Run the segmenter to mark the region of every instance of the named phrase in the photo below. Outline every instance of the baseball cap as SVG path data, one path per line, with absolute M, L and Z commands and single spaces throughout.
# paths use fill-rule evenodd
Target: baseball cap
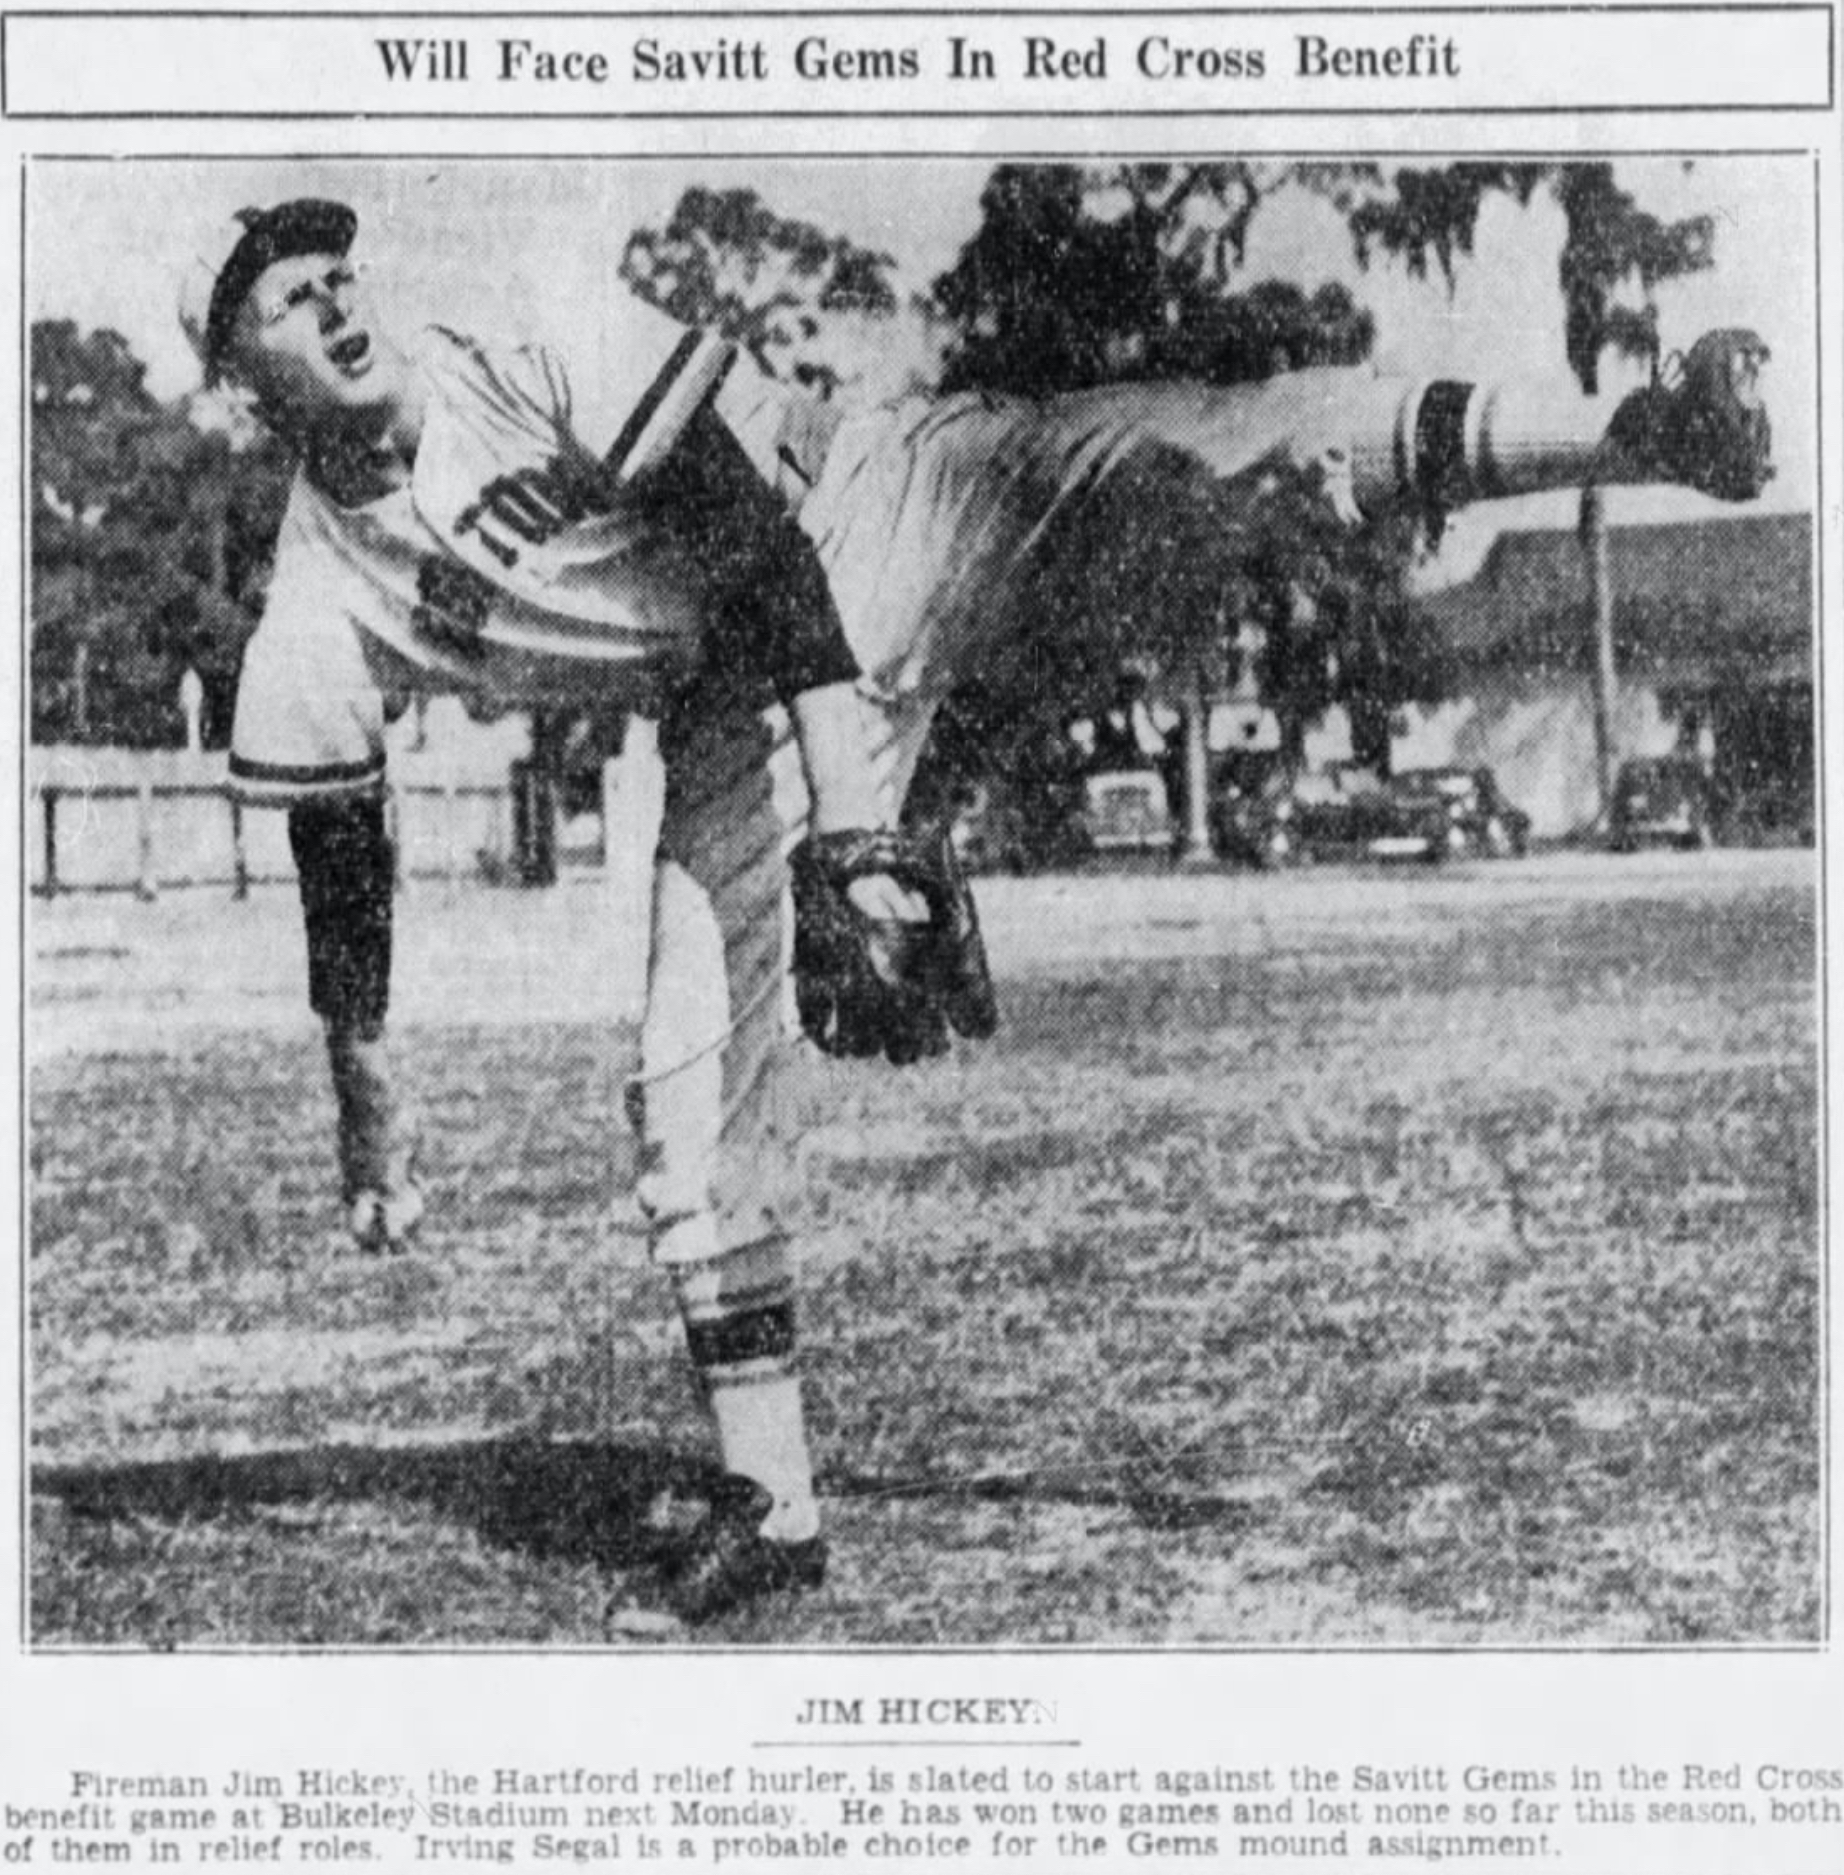
M 243 208 L 195 241 L 180 293 L 180 322 L 211 383 L 216 383 L 236 316 L 251 287 L 268 267 L 280 260 L 304 254 L 346 255 L 356 237 L 357 215 L 347 205 L 324 199 L 300 198 L 269 209 Z

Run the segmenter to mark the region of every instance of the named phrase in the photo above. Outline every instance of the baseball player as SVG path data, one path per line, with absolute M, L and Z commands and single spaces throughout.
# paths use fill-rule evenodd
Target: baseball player
M 641 1142 L 638 1193 L 654 1258 L 671 1276 L 727 1474 L 668 1586 L 673 1607 L 701 1621 L 770 1591 L 817 1586 L 826 1568 L 795 1374 L 792 1265 L 781 1187 L 791 1158 L 772 1121 L 783 980 L 782 904 L 791 873 L 797 1001 L 805 1031 L 828 1051 L 912 1061 L 996 1020 L 971 905 L 941 844 L 889 832 L 938 701 L 1000 635 L 1021 628 L 1030 578 L 1127 466 L 1160 453 L 1219 479 L 1252 510 L 1276 487 L 1307 488 L 1347 520 L 1395 499 L 1439 510 L 1476 497 L 1586 481 L 1673 479 L 1744 499 L 1770 472 L 1754 374 L 1766 351 L 1749 333 L 1705 340 L 1679 383 L 1634 395 L 1612 412 L 1510 387 L 1392 383 L 1349 371 L 1307 371 L 1256 387 L 1133 384 L 1032 403 L 985 396 L 915 397 L 846 417 L 774 382 L 711 335 L 685 332 L 638 303 L 614 311 L 606 350 L 585 369 L 534 346 L 499 352 L 439 329 L 404 347 L 372 324 L 348 261 L 357 219 L 340 203 L 298 201 L 240 215 L 198 259 L 183 317 L 209 374 L 233 377 L 302 458 L 263 619 L 244 660 L 230 782 L 245 801 L 288 808 L 308 931 L 310 997 L 325 1026 L 339 1113 L 342 1175 L 356 1233 L 373 1248 L 399 1242 L 421 1207 L 396 1140 L 384 1046 L 390 951 L 390 859 L 382 823 L 383 729 L 394 700 L 420 689 L 482 694 L 502 703 L 614 704 L 659 727 L 666 801 L 653 874 L 647 999 L 630 1111 Z M 806 784 L 789 786 L 790 741 Z

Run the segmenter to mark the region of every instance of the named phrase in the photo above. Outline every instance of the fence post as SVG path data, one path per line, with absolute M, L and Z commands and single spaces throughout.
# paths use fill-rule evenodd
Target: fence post
M 557 845 L 557 796 L 553 770 L 548 762 L 535 756 L 511 763 L 513 830 L 513 878 L 521 885 L 533 887 L 555 885 L 558 874 Z
M 42 791 L 44 855 L 44 893 L 47 900 L 54 898 L 59 890 L 57 870 L 57 806 L 59 790 L 55 784 L 47 782 Z
M 1187 673 L 1187 691 L 1184 704 L 1184 810 L 1178 858 L 1180 865 L 1195 868 L 1214 866 L 1215 858 L 1210 827 L 1208 723 L 1209 708 L 1208 689 L 1202 663 L 1198 660 Z
M 137 829 L 138 863 L 135 890 L 137 897 L 145 901 L 153 900 L 157 895 L 154 861 L 154 793 L 151 781 L 142 780 L 137 795 Z
M 394 785 L 386 785 L 383 797 L 383 815 L 390 860 L 390 886 L 393 897 L 406 889 L 411 875 L 404 848 L 403 803 L 404 795 Z
M 233 866 L 233 898 L 240 901 L 248 898 L 250 881 L 244 833 L 243 807 L 241 801 L 233 795 L 229 797 Z

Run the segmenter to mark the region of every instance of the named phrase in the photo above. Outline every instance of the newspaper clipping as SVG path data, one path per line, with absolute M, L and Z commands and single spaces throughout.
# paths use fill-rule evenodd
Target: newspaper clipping
M 0 1352 L 0 1866 L 1070 1870 L 1544 1865 L 1574 1875 L 1831 1875 L 1844 1866 L 1844 1673 L 1837 1658 L 1826 935 L 1840 517 L 1841 148 L 1837 0 L 1767 5 L 296 11 L 45 8 L 0 17 L 6 244 L 16 285 L 12 870 L 18 1243 Z

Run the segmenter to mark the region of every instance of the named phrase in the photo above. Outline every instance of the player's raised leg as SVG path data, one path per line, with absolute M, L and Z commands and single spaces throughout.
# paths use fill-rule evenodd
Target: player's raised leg
M 892 702 L 938 698 L 1009 633 L 1027 625 L 1028 578 L 1067 541 L 1106 516 L 1109 496 L 1151 451 L 1199 465 L 1247 515 L 1283 481 L 1317 494 L 1348 524 L 1398 503 L 1441 514 L 1475 501 L 1594 483 L 1673 482 L 1733 501 L 1755 497 L 1772 474 L 1769 429 L 1757 388 L 1767 349 L 1750 331 L 1709 333 L 1661 382 L 1613 400 L 1582 397 L 1570 379 L 1394 380 L 1351 369 L 1302 370 L 1253 385 L 1212 386 L 1194 381 L 1118 384 L 1036 401 L 971 393 L 945 398 L 914 397 L 834 423 L 812 444 L 800 521 L 816 544 L 855 654 Z
M 1730 328 L 1708 334 L 1654 383 L 1619 398 L 1585 398 L 1568 378 L 1392 380 L 1347 370 L 1311 370 L 1244 387 L 1120 386 L 1056 401 L 1066 418 L 1147 436 L 1193 453 L 1218 477 L 1259 487 L 1260 475 L 1285 465 L 1322 481 L 1333 502 L 1352 504 L 1350 518 L 1405 499 L 1442 512 L 1476 501 L 1591 484 L 1663 483 L 1684 485 L 1732 502 L 1753 499 L 1771 476 L 1771 437 L 1757 382 L 1769 350 L 1753 332 Z

